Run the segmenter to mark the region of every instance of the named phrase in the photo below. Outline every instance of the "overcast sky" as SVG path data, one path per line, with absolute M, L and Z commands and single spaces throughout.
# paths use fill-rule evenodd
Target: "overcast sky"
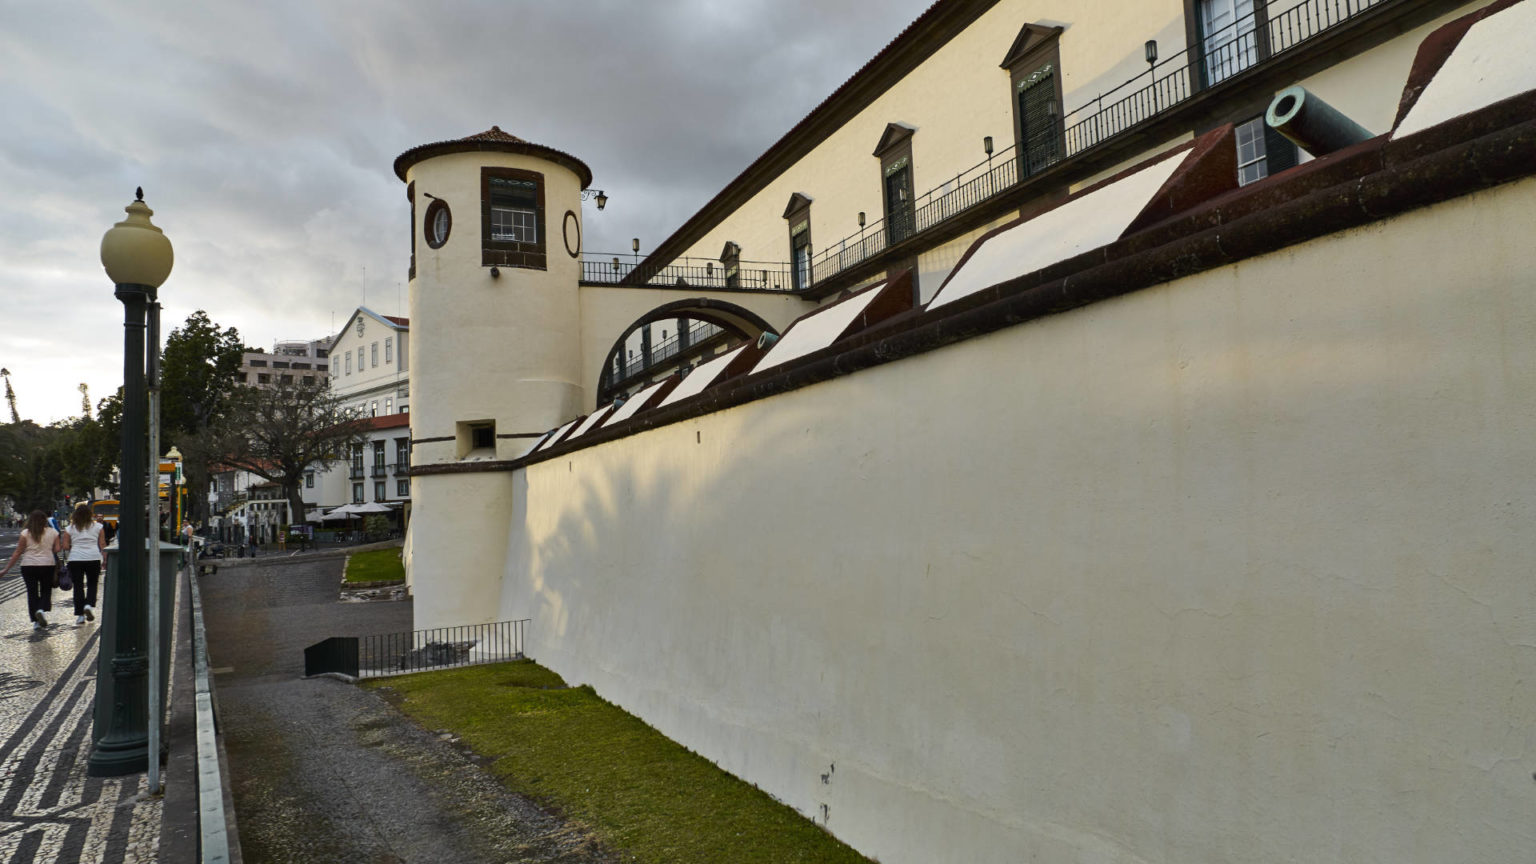
M 122 309 L 99 263 L 99 241 L 141 185 L 158 224 L 174 242 L 177 265 L 161 290 L 165 333 L 198 308 L 239 331 L 248 346 L 326 335 L 361 303 L 383 314 L 406 314 L 408 204 L 391 163 L 406 148 L 499 127 L 512 134 L 578 155 L 611 199 L 599 218 L 588 204 L 585 245 L 594 252 L 628 250 L 630 237 L 640 236 L 643 252 L 658 243 L 929 6 L 932 0 L 510 0 L 478 2 L 279 0 L 245 3 L 180 0 L 0 0 L 0 366 L 10 369 L 21 416 L 44 424 L 79 414 L 82 381 L 97 401 L 122 383 Z

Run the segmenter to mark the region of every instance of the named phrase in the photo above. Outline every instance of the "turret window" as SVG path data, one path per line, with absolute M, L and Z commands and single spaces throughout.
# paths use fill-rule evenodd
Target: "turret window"
M 534 172 L 505 168 L 482 168 L 482 266 L 517 267 L 545 269 L 544 191 L 542 175 Z

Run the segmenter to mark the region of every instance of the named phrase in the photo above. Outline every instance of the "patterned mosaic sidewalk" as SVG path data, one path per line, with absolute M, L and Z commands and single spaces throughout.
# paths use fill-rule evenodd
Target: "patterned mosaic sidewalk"
M 0 581 L 0 797 L 0 862 L 101 862 L 142 864 L 157 861 L 162 807 L 160 799 L 144 796 L 145 775 L 100 779 L 86 776 L 99 635 L 95 624 L 75 625 L 66 593 L 56 592 L 49 628 L 36 632 L 27 618 L 23 582 L 14 574 Z

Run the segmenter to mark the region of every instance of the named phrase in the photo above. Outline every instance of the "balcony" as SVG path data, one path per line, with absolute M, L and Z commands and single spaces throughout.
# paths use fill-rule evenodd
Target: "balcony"
M 1135 153 L 1135 137 L 1144 133 L 1162 131 L 1157 124 L 1177 111 L 1184 114 L 1209 93 L 1250 98 L 1255 94 L 1236 92 L 1254 86 L 1254 71 L 1273 67 L 1274 61 L 1304 53 L 1311 64 L 1332 46 L 1323 44 L 1311 53 L 1293 50 L 1362 17 L 1393 14 L 1391 6 L 1422 19 L 1400 24 L 1403 28 L 1432 18 L 1433 5 L 1421 0 L 1301 0 L 1260 20 L 1251 14 L 1204 38 L 1203 42 L 1148 66 L 1147 70 L 1059 117 L 1056 137 L 1033 141 L 1023 151 L 1015 144 L 966 169 L 924 193 L 888 224 L 881 218 L 821 248 L 812 260 L 811 285 L 801 293 L 818 298 L 878 271 L 878 260 L 889 248 L 904 247 L 888 258 L 914 253 L 976 227 L 1028 201 L 1030 180 L 1049 172 L 1066 182 L 1080 180 Z M 727 288 L 719 262 L 679 257 L 663 267 L 659 261 L 612 258 L 583 261 L 583 282 L 671 287 Z M 742 264 L 743 289 L 793 291 L 788 263 Z M 1071 162 L 1079 169 L 1069 177 L 1061 170 Z
M 741 261 L 734 272 L 728 273 L 724 265 L 716 260 L 685 257 L 677 258 L 665 266 L 657 267 L 650 258 L 640 259 L 608 253 L 595 253 L 582 259 L 582 284 L 664 287 L 688 287 L 724 290 L 791 292 L 793 288 L 789 265 L 783 262 Z
M 372 466 L 371 476 L 376 479 L 387 477 L 387 466 L 382 463 L 377 463 Z
M 349 480 L 361 480 L 365 478 L 365 473 L 363 467 L 360 465 L 352 465 L 349 471 Z

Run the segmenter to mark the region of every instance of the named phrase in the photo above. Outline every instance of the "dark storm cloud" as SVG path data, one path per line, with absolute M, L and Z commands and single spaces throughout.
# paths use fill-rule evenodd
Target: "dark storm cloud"
M 891 0 L 881 3 L 730 0 L 421 3 L 417 0 L 233 3 L 166 0 L 127 2 L 67 0 L 48 4 L 0 3 L 0 102 L 7 118 L 0 131 L 0 300 L 8 326 L 0 331 L 0 363 L 34 394 L 32 414 L 44 420 L 75 410 L 80 379 L 102 394 L 116 386 L 118 314 L 96 257 L 98 241 L 141 183 L 161 225 L 176 244 L 177 266 L 163 293 L 168 328 L 199 307 L 255 343 L 319 336 L 364 298 L 382 312 L 395 313 L 409 251 L 403 190 L 392 172 L 392 159 L 406 148 L 499 127 L 513 134 L 574 153 L 588 163 L 612 201 L 600 218 L 589 213 L 588 246 L 626 251 L 633 235 L 652 248 L 924 10 L 930 0 Z M 77 334 L 60 325 L 60 305 L 74 296 L 92 298 Z

